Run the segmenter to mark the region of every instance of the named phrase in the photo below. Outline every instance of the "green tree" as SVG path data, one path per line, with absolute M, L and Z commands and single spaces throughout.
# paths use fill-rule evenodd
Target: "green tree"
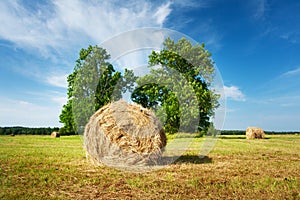
M 149 60 L 150 74 L 140 78 L 137 81 L 138 87 L 132 95 L 133 101 L 141 104 L 146 107 L 154 109 L 156 112 L 165 122 L 164 126 L 166 131 L 172 133 L 177 132 L 179 127 L 184 131 L 189 132 L 193 130 L 206 131 L 210 124 L 209 120 L 212 115 L 214 110 L 218 105 L 217 101 L 218 95 L 214 94 L 209 88 L 214 76 L 214 64 L 210 57 L 212 55 L 204 48 L 204 44 L 201 45 L 197 44 L 193 46 L 187 39 L 183 38 L 176 43 L 168 37 L 164 43 L 163 49 L 159 52 L 153 51 L 149 56 Z
M 72 106 L 72 99 L 69 99 L 66 105 L 64 105 L 61 113 L 59 117 L 60 118 L 60 122 L 64 124 L 64 125 L 59 131 L 61 135 L 75 134 L 76 130 L 76 127 L 75 122 L 73 117 Z
M 97 110 L 108 103 L 112 100 L 112 96 L 116 86 L 121 77 L 121 73 L 120 72 L 116 72 L 111 64 L 110 64 L 106 67 L 99 70 L 102 70 L 99 80 L 99 82 L 96 88 L 95 95 L 96 100 L 95 101 L 95 110 Z M 113 96 L 116 100 L 117 99 L 121 98 L 121 90 L 118 90 L 117 94 Z
M 68 100 L 67 104 L 63 106 L 62 112 L 60 116 L 60 120 L 64 125 L 60 131 L 67 134 L 75 132 L 82 132 L 85 125 L 88 121 L 91 115 L 97 110 L 111 101 L 116 100 L 122 97 L 122 92 L 126 92 L 128 90 L 132 90 L 133 83 L 136 79 L 133 73 L 133 71 L 125 69 L 124 76 L 122 76 L 121 72 L 116 72 L 113 66 L 108 62 L 110 55 L 103 48 L 96 46 L 90 46 L 86 49 L 80 49 L 79 58 L 76 63 L 73 73 L 68 76 Z

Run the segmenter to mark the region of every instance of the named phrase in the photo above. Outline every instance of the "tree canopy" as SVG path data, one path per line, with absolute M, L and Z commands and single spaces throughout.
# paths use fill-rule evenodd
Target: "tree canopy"
M 214 64 L 210 57 L 212 56 L 208 51 L 204 49 L 204 44 L 201 45 L 197 44 L 193 46 L 186 38 L 179 39 L 177 43 L 168 37 L 163 44 L 163 48 L 160 52 L 153 51 L 149 56 L 149 60 L 150 74 L 142 77 L 137 80 L 138 88 L 134 92 L 132 96 L 133 101 L 141 104 L 146 107 L 151 108 L 157 111 L 157 115 L 165 122 L 164 126 L 166 131 L 172 133 L 179 131 L 192 132 L 195 128 L 195 123 L 197 131 L 207 130 L 210 124 L 209 120 L 212 115 L 214 110 L 218 105 L 217 101 L 218 95 L 214 94 L 209 88 L 214 76 Z

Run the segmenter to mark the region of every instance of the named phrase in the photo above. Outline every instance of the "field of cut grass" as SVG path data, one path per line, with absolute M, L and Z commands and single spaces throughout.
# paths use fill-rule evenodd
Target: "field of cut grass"
M 48 136 L 0 136 L 0 199 L 300 199 L 300 135 L 267 135 L 267 139 L 261 140 L 246 140 L 244 136 L 221 136 L 214 148 L 205 158 L 201 159 L 197 156 L 198 144 L 204 138 L 197 138 L 188 151 L 176 162 L 162 169 L 145 173 L 132 173 L 102 166 L 95 166 L 86 160 L 81 138 L 77 136 L 67 136 L 53 139 Z

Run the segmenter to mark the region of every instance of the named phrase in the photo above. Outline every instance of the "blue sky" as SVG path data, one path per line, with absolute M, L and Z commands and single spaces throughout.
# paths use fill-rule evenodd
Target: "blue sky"
M 300 13 L 300 2 L 295 0 L 275 0 L 271 1 L 263 0 L 227 0 L 187 1 L 183 0 L 163 1 L 139 1 L 133 0 L 122 3 L 115 1 L 46 0 L 36 1 L 9 0 L 0 2 L 0 54 L 1 58 L 0 67 L 0 126 L 61 126 L 58 119 L 62 106 L 66 101 L 66 77 L 73 69 L 80 49 L 86 47 L 90 44 L 100 44 L 114 35 L 137 28 L 150 27 L 157 27 L 173 29 L 189 36 L 200 43 L 204 42 L 211 53 L 224 81 L 224 88 L 227 98 L 226 117 L 223 129 L 245 129 L 249 126 L 258 126 L 268 130 L 281 131 L 300 130 Z

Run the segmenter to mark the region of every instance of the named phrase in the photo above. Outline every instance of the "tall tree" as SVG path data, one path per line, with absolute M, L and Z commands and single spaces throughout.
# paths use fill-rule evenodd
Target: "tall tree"
M 90 46 L 86 49 L 81 49 L 80 53 L 80 57 L 77 61 L 75 69 L 76 74 L 74 79 L 72 95 L 73 109 L 73 113 L 74 119 L 78 129 L 77 131 L 82 132 L 91 115 L 99 108 L 106 104 L 109 100 L 108 93 L 118 80 L 120 77 L 120 73 L 114 73 L 114 70 L 111 64 L 107 61 L 110 57 L 106 50 L 100 47 L 96 46 Z
M 214 75 L 214 67 L 211 55 L 205 48 L 204 44 L 201 45 L 197 44 L 193 46 L 187 39 L 183 38 L 176 43 L 168 37 L 164 43 L 163 49 L 159 52 L 153 51 L 149 56 L 149 60 L 150 74 L 143 77 L 137 80 L 138 85 L 138 89 L 133 92 L 132 100 L 143 105 L 143 106 L 153 108 L 157 113 L 165 122 L 165 131 L 173 133 L 178 131 L 179 126 L 183 130 L 189 132 L 196 129 L 197 131 L 207 130 L 210 124 L 209 120 L 212 115 L 214 110 L 218 105 L 217 101 L 218 95 L 214 94 L 209 88 Z M 164 112 L 161 111 L 163 108 Z
M 62 112 L 60 116 L 60 120 L 65 126 L 60 130 L 63 132 L 77 132 L 81 133 L 85 125 L 88 121 L 91 115 L 97 110 L 108 103 L 113 100 L 117 100 L 122 97 L 122 92 L 126 92 L 126 90 L 132 90 L 133 84 L 136 78 L 131 70 L 125 69 L 124 75 L 122 76 L 121 72 L 116 72 L 113 66 L 108 61 L 110 55 L 103 48 L 96 46 L 90 46 L 86 49 L 80 49 L 79 58 L 76 63 L 73 73 L 68 76 L 68 101 L 66 105 L 64 105 Z

